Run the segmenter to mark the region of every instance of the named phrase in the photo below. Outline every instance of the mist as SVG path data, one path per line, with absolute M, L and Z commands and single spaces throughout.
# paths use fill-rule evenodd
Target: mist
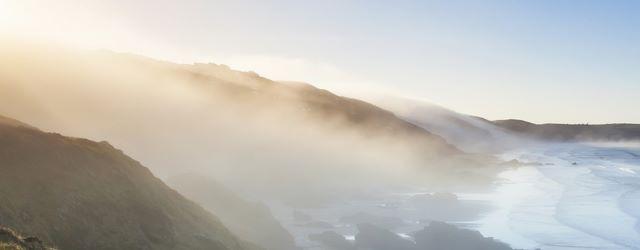
M 312 192 L 329 192 L 364 189 L 368 186 L 409 185 L 441 175 L 460 162 L 467 163 L 463 168 L 473 169 L 470 163 L 486 164 L 474 160 L 436 136 L 432 138 L 409 137 L 402 134 L 420 132 L 417 127 L 391 133 L 364 118 L 360 121 L 352 121 L 349 112 L 358 112 L 361 105 L 366 112 L 381 112 L 373 115 L 396 119 L 393 115 L 355 101 L 353 107 L 345 107 L 346 116 L 332 109 L 316 110 L 305 101 L 315 98 L 319 100 L 341 98 L 306 84 L 273 82 L 254 73 L 234 71 L 223 65 L 209 64 L 184 65 L 154 60 L 140 56 L 103 51 L 80 51 L 56 47 L 13 43 L 9 46 L 3 45 L 0 74 L 0 114 L 26 122 L 46 131 L 55 131 L 65 135 L 107 141 L 141 162 L 162 178 L 185 173 L 196 173 L 210 176 L 238 190 L 269 191 L 282 195 L 298 192 L 308 195 Z
M 409 233 L 439 230 L 464 238 L 465 233 L 433 222 L 442 221 L 478 231 L 517 247 L 531 249 L 543 244 L 557 244 L 553 235 L 540 234 L 531 223 L 543 222 L 550 227 L 549 232 L 561 232 L 597 247 L 623 243 L 635 235 L 628 216 L 611 208 L 609 215 L 613 224 L 623 225 L 615 235 L 590 226 L 590 208 L 581 214 L 529 211 L 540 204 L 564 211 L 585 199 L 606 207 L 612 204 L 603 202 L 598 188 L 588 185 L 590 178 L 602 178 L 602 185 L 616 191 L 624 210 L 633 211 L 635 190 L 624 184 L 635 177 L 638 153 L 634 124 L 594 125 L 535 124 L 517 120 L 493 121 L 460 113 L 426 102 L 391 96 L 359 96 L 370 103 L 334 94 L 306 83 L 291 81 L 272 81 L 253 72 L 235 71 L 227 66 L 211 63 L 178 64 L 137 55 L 109 51 L 81 50 L 34 43 L 5 42 L 0 49 L 0 114 L 49 132 L 107 142 L 144 165 L 173 188 L 217 216 L 235 235 L 271 250 L 337 244 L 350 249 L 356 244 L 383 244 L 382 250 L 403 246 L 417 247 L 403 238 Z M 584 234 L 581 230 L 608 238 L 604 241 Z M 496 242 L 476 237 L 475 241 L 492 245 Z M 390 237 L 384 242 L 371 241 L 379 237 Z M 582 196 L 583 190 L 591 190 L 594 195 Z M 533 221 L 521 214 L 536 214 Z M 509 249 L 501 243 L 493 247 Z
M 22 249 L 297 250 L 381 250 L 640 249 L 640 124 L 632 124 L 638 117 L 636 40 L 637 4 L 589 2 L 578 6 L 541 1 L 507 3 L 427 1 L 379 2 L 214 1 L 192 0 L 184 2 L 63 0 L 47 3 L 30 0 L 0 0 L 0 248 Z

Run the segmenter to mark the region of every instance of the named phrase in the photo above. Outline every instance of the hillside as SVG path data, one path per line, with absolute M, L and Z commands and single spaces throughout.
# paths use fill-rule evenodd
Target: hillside
M 243 243 L 228 231 L 216 217 L 167 186 L 146 168 L 105 142 L 96 142 L 84 139 L 66 137 L 58 134 L 44 132 L 12 122 L 0 122 L 0 210 L 0 224 L 24 232 L 28 232 L 43 240 L 46 244 L 64 249 L 245 249 L 250 247 L 248 243 Z M 14 121 L 3 117 L 0 121 Z
M 218 183 L 211 178 L 202 175 L 190 174 L 183 174 L 168 178 L 166 182 L 182 194 L 201 205 L 206 209 L 213 213 L 236 235 L 246 240 L 269 249 L 278 250 L 288 250 L 297 249 L 293 238 L 281 224 L 275 219 L 266 205 L 256 202 L 250 202 L 242 198 L 237 194 Z
M 409 138 L 421 147 L 422 153 L 460 153 L 440 137 L 397 117 L 392 113 L 366 102 L 336 95 L 328 91 L 305 84 L 272 81 L 252 72 L 235 71 L 224 65 L 212 64 L 177 64 L 134 55 L 102 51 L 85 52 L 45 47 L 5 44 L 1 49 L 6 56 L 0 59 L 0 105 L 0 112 L 47 130 L 80 133 L 82 137 L 121 138 L 110 134 L 128 132 L 130 124 L 135 122 L 135 129 L 154 121 L 183 121 L 182 126 L 187 126 L 194 122 L 218 121 L 229 117 L 245 125 L 255 122 L 263 122 L 264 128 L 281 118 L 292 127 L 307 126 L 311 123 L 319 130 L 339 134 L 346 131 L 370 138 L 398 138 L 398 142 Z M 95 121 L 115 120 L 119 122 L 110 127 Z M 65 118 L 72 119 L 79 124 L 66 125 Z M 72 129 L 68 126 L 79 127 L 83 129 Z M 88 131 L 87 127 L 97 128 Z
M 371 98 L 372 102 L 392 112 L 399 117 L 445 138 L 450 143 L 466 152 L 487 153 L 494 153 L 501 150 L 508 149 L 522 143 L 517 137 L 511 134 L 508 130 L 501 128 L 482 118 L 459 113 L 437 105 L 422 101 L 404 98 L 385 96 Z
M 372 173 L 385 180 L 400 169 L 448 171 L 449 166 L 475 166 L 476 161 L 441 137 L 370 103 L 337 95 L 307 84 L 273 81 L 252 72 L 240 72 L 218 64 L 179 64 L 151 59 L 141 56 L 103 51 L 80 51 L 20 45 L 0 47 L 5 56 L 0 58 L 0 112 L 46 131 L 52 131 L 98 141 L 107 140 L 151 168 L 155 174 L 165 177 L 186 172 L 201 172 L 209 174 L 232 189 L 229 183 L 254 186 L 259 191 L 274 189 L 278 192 L 308 191 L 304 188 L 319 190 L 323 186 L 337 187 L 338 182 L 353 186 L 359 185 L 356 181 L 376 183 Z M 326 184 L 327 180 L 337 183 Z
M 0 224 L 0 250 L 53 250 L 55 249 L 45 246 L 41 240 L 36 237 L 30 236 L 23 236 L 20 234 L 9 228 L 4 227 Z
M 599 125 L 577 124 L 536 124 L 521 120 L 509 119 L 511 120 L 500 120 L 492 122 L 501 127 L 520 134 L 538 139 L 557 141 L 627 141 L 640 140 L 640 124 L 603 124 Z
M 446 142 L 443 138 L 409 122 L 399 118 L 391 112 L 364 101 L 337 95 L 329 91 L 315 87 L 311 84 L 295 82 L 278 82 L 263 77 L 253 72 L 247 72 L 235 71 L 224 65 L 211 64 L 173 65 L 169 63 L 155 61 L 160 67 L 171 68 L 177 66 L 185 72 L 178 72 L 186 74 L 196 81 L 191 82 L 195 88 L 208 94 L 214 99 L 225 100 L 225 104 L 238 108 L 246 113 L 247 106 L 250 111 L 249 115 L 258 116 L 266 114 L 288 119 L 303 126 L 312 124 L 320 130 L 327 130 L 331 132 L 340 132 L 345 130 L 367 138 L 393 139 L 399 141 L 412 141 L 420 153 L 431 156 L 442 154 L 452 155 L 463 153 Z M 146 58 L 137 58 L 148 63 L 154 60 Z

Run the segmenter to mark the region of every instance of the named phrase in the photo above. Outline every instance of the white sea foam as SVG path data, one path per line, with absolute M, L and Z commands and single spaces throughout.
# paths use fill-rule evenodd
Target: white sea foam
M 529 249 L 539 248 L 547 250 L 592 249 L 640 249 L 639 219 L 640 212 L 640 148 L 616 147 L 599 145 L 555 144 L 509 152 L 502 155 L 506 160 L 517 159 L 522 162 L 534 162 L 540 164 L 507 170 L 499 175 L 500 180 L 492 191 L 479 193 L 457 193 L 460 200 L 492 204 L 494 209 L 474 221 L 448 221 L 463 227 L 478 230 L 485 236 L 492 237 L 509 244 L 514 248 Z M 357 200 L 317 209 L 305 209 L 305 213 L 312 215 L 314 219 L 330 223 L 334 226 L 333 230 L 346 236 L 352 240 L 357 231 L 356 227 L 339 222 L 340 216 L 363 212 L 377 215 L 401 218 L 406 224 L 392 230 L 405 237 L 425 226 L 419 221 L 430 216 L 429 212 L 412 209 L 407 202 L 410 197 L 428 192 L 421 189 L 399 193 L 390 191 L 388 196 L 381 195 L 379 200 Z M 293 234 L 298 244 L 309 249 L 315 249 L 318 245 L 307 238 L 307 234 L 323 232 L 327 229 L 301 227 L 291 220 L 291 209 L 275 209 L 276 214 Z M 390 206 L 380 204 L 395 204 Z
M 529 247 L 534 240 L 541 249 L 640 249 L 640 237 L 637 224 L 639 212 L 640 202 L 639 191 L 640 179 L 636 172 L 640 169 L 640 158 L 629 148 L 616 148 L 589 146 L 574 144 L 559 144 L 550 146 L 520 151 L 516 158 L 526 161 L 534 161 L 548 164 L 508 171 L 501 176 L 508 180 L 498 190 L 496 199 L 509 199 L 508 205 L 503 202 L 496 202 L 500 209 L 479 221 L 478 229 L 486 235 L 492 236 L 507 242 L 516 247 Z M 520 195 L 514 196 L 506 196 L 499 191 L 503 189 L 508 189 Z M 513 236 L 514 233 L 526 238 L 526 241 Z M 507 227 L 512 230 L 508 232 L 502 232 Z M 494 230 L 499 224 L 502 230 Z

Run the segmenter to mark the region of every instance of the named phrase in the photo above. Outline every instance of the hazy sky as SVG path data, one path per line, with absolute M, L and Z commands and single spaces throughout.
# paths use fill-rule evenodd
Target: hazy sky
M 246 1 L 123 1 L 71 0 L 42 1 L 26 0 L 0 0 L 0 32 L 34 39 L 52 40 L 65 44 L 87 48 L 104 48 L 135 53 L 178 62 L 207 61 L 228 64 L 241 70 L 252 70 L 273 79 L 306 81 L 322 87 L 343 91 L 367 89 L 387 91 L 430 101 L 460 112 L 483 116 L 490 119 L 519 118 L 539 122 L 597 123 L 618 122 L 640 122 L 640 1 L 569 1 L 565 0 L 497 1 L 349 1 L 268 1 L 264 0 Z

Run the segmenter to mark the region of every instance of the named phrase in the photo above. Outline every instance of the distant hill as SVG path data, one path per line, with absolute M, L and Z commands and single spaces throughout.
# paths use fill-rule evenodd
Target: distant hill
M 66 137 L 59 134 L 43 132 L 7 118 L 0 118 L 0 224 L 36 236 L 47 244 L 62 249 L 252 249 L 252 245 L 241 241 L 231 234 L 215 216 L 170 188 L 143 166 L 106 142 L 96 142 L 84 139 Z
M 291 117 L 311 122 L 320 128 L 339 131 L 345 128 L 358 134 L 370 138 L 393 138 L 399 141 L 414 141 L 418 151 L 427 156 L 461 154 L 459 150 L 446 142 L 443 138 L 409 122 L 399 118 L 391 112 L 364 101 L 337 95 L 329 91 L 317 88 L 310 84 L 298 82 L 279 82 L 270 80 L 252 72 L 246 72 L 234 71 L 223 65 L 209 64 L 194 64 L 192 65 L 181 65 L 181 68 L 198 78 L 206 80 L 206 85 L 199 85 L 206 89 L 215 91 L 214 98 L 220 98 L 220 94 L 232 93 L 231 103 L 241 102 L 245 105 L 251 104 L 250 108 L 255 111 L 263 111 L 268 113 L 275 110 L 281 115 Z
M 521 120 L 512 119 L 491 121 L 480 117 L 463 114 L 432 104 L 421 101 L 392 97 L 376 97 L 372 102 L 395 113 L 397 116 L 443 137 L 451 144 L 468 152 L 483 152 L 488 153 L 520 146 L 534 142 L 530 139 L 567 142 L 586 141 L 627 141 L 640 140 L 640 124 L 603 124 L 599 125 L 581 124 L 536 124 Z
M 373 103 L 381 107 L 391 111 L 399 117 L 405 120 L 443 137 L 450 143 L 466 152 L 487 153 L 491 153 L 510 148 L 522 143 L 519 138 L 506 129 L 502 128 L 483 118 L 459 113 L 437 105 L 422 101 L 405 98 L 386 96 L 371 97 Z
M 386 140 L 394 137 L 398 141 L 410 142 L 423 156 L 462 153 L 439 136 L 397 117 L 393 113 L 363 101 L 336 95 L 328 91 L 303 83 L 278 82 L 263 77 L 253 72 L 235 71 L 226 66 L 211 63 L 179 64 L 156 60 L 141 56 L 104 51 L 84 52 L 52 48 L 6 45 L 0 63 L 0 112 L 33 124 L 45 130 L 73 132 L 85 137 L 115 138 L 114 143 L 127 145 L 132 143 L 120 143 L 121 134 L 130 132 L 133 126 L 138 133 L 140 127 L 169 126 L 182 130 L 173 132 L 188 132 L 194 126 L 209 122 L 220 124 L 236 121 L 251 130 L 252 123 L 263 123 L 261 129 L 284 125 L 297 129 L 312 125 L 314 130 L 339 135 L 345 131 L 371 139 L 382 138 Z M 166 121 L 171 122 L 182 121 L 178 128 L 172 124 L 161 124 Z M 208 133 L 225 132 L 209 128 Z M 118 121 L 106 125 L 103 121 Z
M 640 124 L 605 124 L 599 125 L 577 124 L 536 124 L 521 120 L 510 119 L 508 120 L 499 120 L 492 122 L 498 126 L 528 137 L 545 140 L 560 141 L 627 141 L 640 140 Z
M 397 173 L 399 168 L 446 171 L 454 166 L 474 167 L 480 162 L 439 136 L 422 127 L 400 118 L 393 113 L 367 102 L 334 94 L 307 84 L 274 81 L 253 73 L 233 70 L 224 65 L 209 63 L 180 64 L 156 60 L 141 56 L 105 51 L 80 51 L 17 45 L 0 47 L 0 113 L 29 123 L 45 131 L 52 131 L 98 141 L 107 140 L 151 168 L 153 172 L 163 177 L 188 172 L 207 172 L 232 189 L 231 183 L 253 185 L 259 190 L 278 188 L 278 191 L 307 193 L 304 185 L 317 185 L 309 189 L 319 190 L 326 180 L 353 185 L 358 181 L 377 182 L 369 175 L 376 174 L 385 179 L 390 176 L 379 170 Z

